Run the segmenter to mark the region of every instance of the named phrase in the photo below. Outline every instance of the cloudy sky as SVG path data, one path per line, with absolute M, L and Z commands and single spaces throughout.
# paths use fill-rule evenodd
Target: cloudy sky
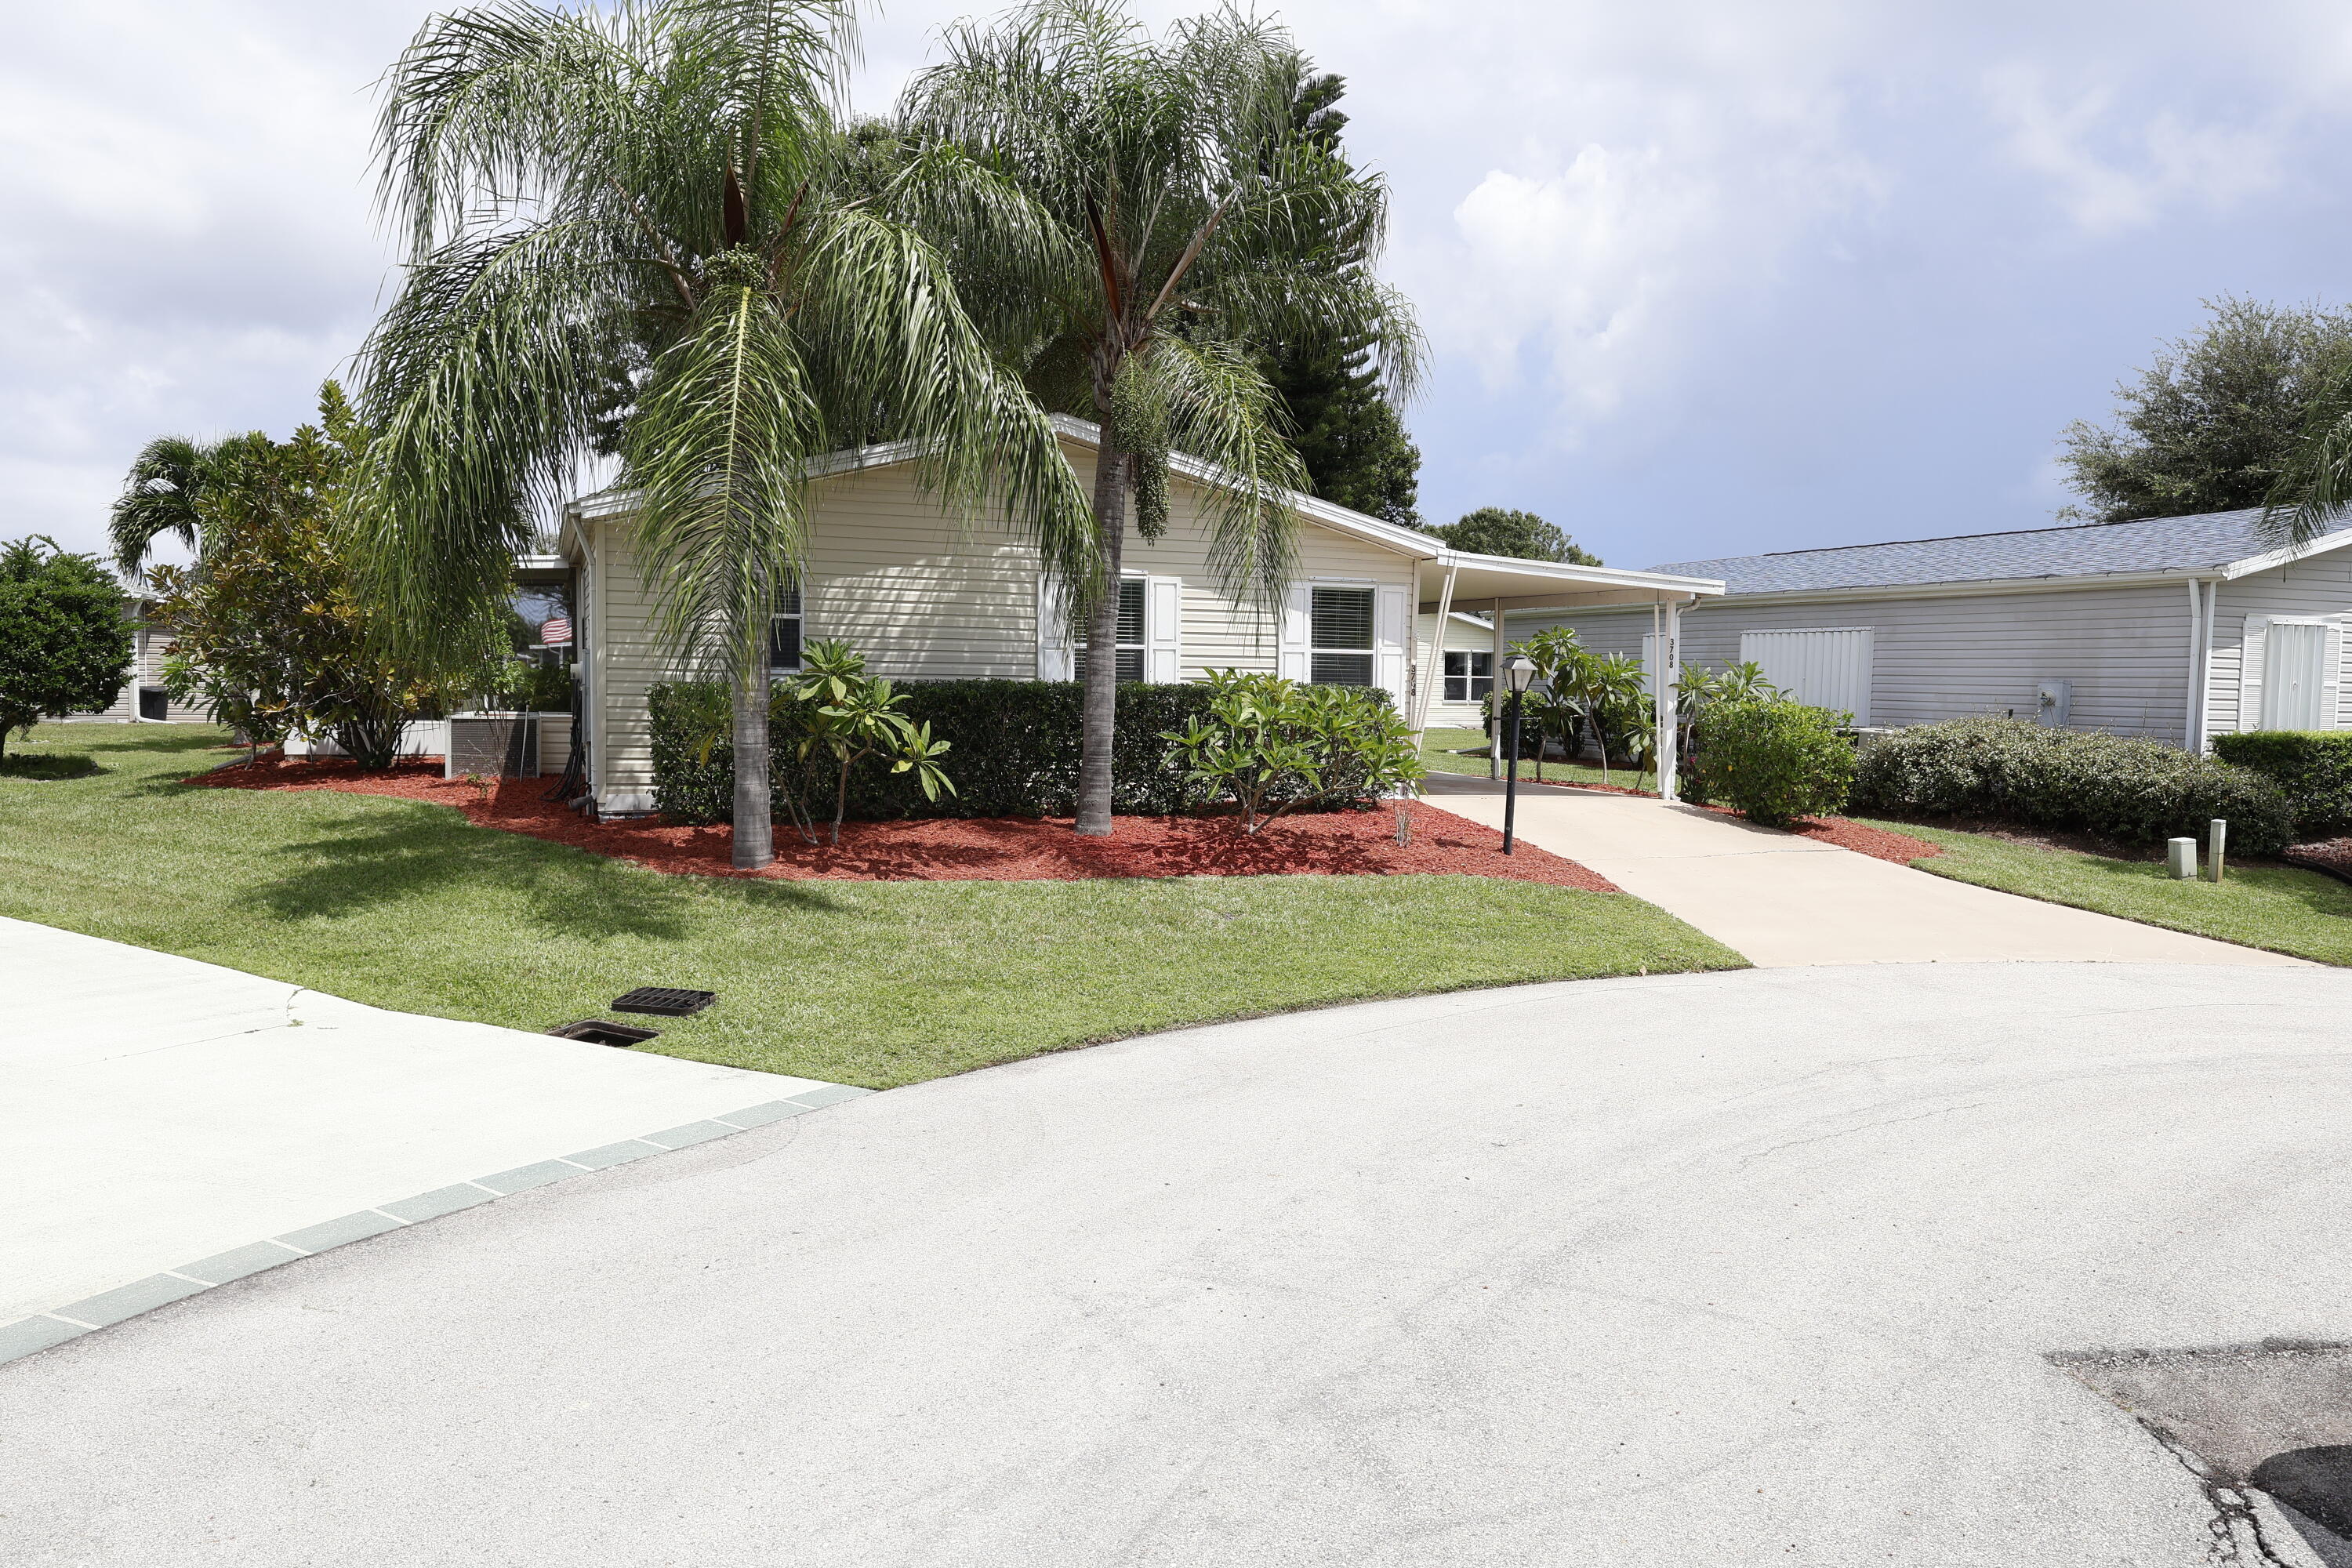
M 2335 5 L 1784 0 L 1289 0 L 1276 8 L 1323 67 L 1347 76 L 1351 152 L 1390 174 L 1397 199 L 1390 272 L 1417 300 L 1437 353 L 1430 387 L 1407 416 L 1423 451 L 1423 510 L 1439 521 L 1489 503 L 1539 510 L 1620 565 L 1887 538 L 2036 526 L 2066 500 L 2051 457 L 2068 419 L 2107 416 L 2114 383 L 2227 291 L 2284 300 L 2352 299 L 2352 218 L 2341 174 L 2352 162 L 2352 14 Z M 18 6 L 0 76 L 0 538 L 37 531 L 89 549 L 131 456 L 152 434 L 289 429 L 362 336 L 384 291 L 390 252 L 370 216 L 371 83 L 432 6 L 388 0 L 110 0 L 103 5 Z M 883 108 L 941 22 L 992 5 L 895 0 L 867 16 L 859 105 Z M 1146 0 L 1151 20 L 1196 8 Z

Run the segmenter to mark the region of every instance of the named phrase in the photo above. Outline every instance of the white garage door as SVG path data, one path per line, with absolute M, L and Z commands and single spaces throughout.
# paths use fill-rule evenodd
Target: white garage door
M 1799 702 L 1851 714 L 1855 724 L 1869 724 L 1873 634 L 1867 627 L 1742 632 L 1738 658 L 1760 665 L 1765 678 Z

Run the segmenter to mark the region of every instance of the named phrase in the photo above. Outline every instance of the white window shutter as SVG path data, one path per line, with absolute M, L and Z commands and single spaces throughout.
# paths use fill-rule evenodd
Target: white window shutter
M 2262 698 L 2268 616 L 2250 614 L 2246 618 L 2242 640 L 2239 709 L 2236 729 L 2241 731 L 2251 731 L 2262 727 Z
M 1074 679 L 1075 664 L 1064 597 L 1047 575 L 1041 572 L 1037 581 L 1037 679 L 1063 682 Z
M 2320 727 L 2330 730 L 2343 727 L 2340 710 L 2341 678 L 2344 647 L 2344 627 L 2341 618 L 2332 618 L 2326 623 L 2324 639 L 2324 661 L 2320 710 Z
M 1402 585 L 1378 587 L 1375 604 L 1375 683 L 1388 691 L 1400 712 L 1408 711 L 1406 634 L 1408 619 L 1407 590 Z
M 1147 579 L 1145 679 L 1153 684 L 1175 684 L 1181 681 L 1181 578 L 1174 576 L 1153 576 Z
M 1283 678 L 1305 683 L 1309 678 L 1309 638 L 1312 586 L 1302 583 L 1289 585 L 1279 633 L 1277 672 Z

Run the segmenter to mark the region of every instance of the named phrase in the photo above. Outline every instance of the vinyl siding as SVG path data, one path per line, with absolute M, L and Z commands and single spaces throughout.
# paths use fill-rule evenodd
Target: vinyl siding
M 1684 612 L 1681 619 L 1684 661 L 1718 670 L 1737 661 L 1742 631 L 1868 626 L 1873 635 L 1872 722 L 1881 725 L 1918 724 L 1979 713 L 2035 714 L 2038 682 L 2054 678 L 2072 681 L 2070 726 L 2182 742 L 2189 686 L 2189 622 L 2187 589 L 2179 583 L 2042 592 L 1775 603 L 1769 595 L 1715 601 Z M 1550 623 L 1573 625 L 1588 649 L 1639 655 L 1652 619 L 1644 608 L 1633 614 L 1595 611 L 1570 616 L 1513 616 L 1509 627 L 1514 641 Z
M 2245 622 L 2248 616 L 2320 616 L 2352 614 L 2352 561 L 2345 551 L 2335 552 L 2222 584 L 2216 603 L 2210 675 L 2208 733 L 2220 734 L 2253 727 L 2259 713 L 2242 713 Z M 2347 724 L 2339 670 L 2337 728 Z
M 803 593 L 804 637 L 844 639 L 866 656 L 871 671 L 898 680 L 1036 678 L 1039 667 L 1039 564 L 1036 552 L 1000 521 L 986 517 L 968 523 L 945 515 L 904 465 L 840 476 L 820 485 Z M 588 653 L 597 723 L 591 729 L 594 783 L 606 810 L 650 809 L 652 777 L 648 699 L 652 687 L 675 675 L 652 634 L 652 609 L 626 517 L 588 519 L 581 530 L 587 547 Z M 1276 665 L 1277 618 L 1222 587 L 1210 563 L 1210 539 L 1198 491 L 1180 480 L 1171 487 L 1170 525 L 1156 542 L 1129 534 L 1123 552 L 1123 571 L 1179 581 L 1179 679 L 1198 679 L 1212 667 L 1272 671 Z M 1412 587 L 1415 563 L 1402 556 L 1307 523 L 1299 529 L 1297 557 L 1301 578 Z M 1092 452 L 1066 447 L 1082 485 L 1092 489 Z
M 1427 723 L 1430 728 L 1480 728 L 1484 721 L 1481 706 L 1477 701 L 1450 702 L 1444 700 L 1442 664 L 1436 668 L 1435 678 L 1440 683 L 1428 709 Z M 1492 652 L 1493 631 L 1456 619 L 1448 626 L 1444 648 L 1454 651 Z M 1432 667 L 1429 653 L 1436 625 L 1436 615 L 1433 611 L 1417 616 L 1414 637 L 1414 674 L 1416 680 Z
M 71 716 L 75 721 L 134 721 L 138 716 L 138 695 L 142 687 L 161 688 L 163 683 L 163 665 L 173 647 L 169 637 L 162 629 L 133 620 L 133 650 L 127 684 L 111 707 L 98 712 Z M 203 705 L 172 701 L 167 704 L 168 721 L 204 721 L 208 716 Z

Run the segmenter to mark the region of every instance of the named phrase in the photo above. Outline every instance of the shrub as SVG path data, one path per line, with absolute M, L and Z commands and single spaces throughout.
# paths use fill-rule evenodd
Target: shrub
M 1240 809 L 1243 831 L 1249 836 L 1286 812 L 1337 801 L 1354 802 L 1374 798 L 1423 773 L 1412 734 L 1385 701 L 1367 689 L 1308 688 L 1274 675 L 1228 670 L 1209 672 L 1209 710 L 1186 729 L 1164 733 L 1170 763 L 1180 765 L 1202 802 L 1230 801 Z
M 1937 816 L 1973 816 L 2028 826 L 2082 830 L 2127 843 L 2156 843 L 2173 837 L 2201 837 L 2212 817 L 2230 821 L 2232 849 L 2271 855 L 2293 839 L 2294 816 L 2288 797 L 2274 782 L 2247 769 L 2147 740 L 2049 728 L 2021 720 L 1979 716 L 1902 730 L 1874 740 L 1861 752 L 1853 796 L 1857 807 Z
M 949 745 L 956 795 L 935 801 L 926 798 L 917 781 L 905 774 L 863 774 L 853 779 L 846 809 L 851 818 L 877 819 L 935 816 L 1003 817 L 1073 815 L 1076 805 L 1083 688 L 1078 683 L 1003 679 L 912 682 L 899 689 L 901 713 Z M 729 703 L 724 689 L 713 683 L 675 682 L 656 687 L 650 701 L 656 804 L 664 814 L 685 822 L 720 823 L 731 816 L 732 768 Z M 1184 809 L 1190 790 L 1183 773 L 1167 763 L 1164 731 L 1183 729 L 1207 711 L 1211 692 L 1205 685 L 1121 684 L 1114 754 L 1114 810 L 1122 815 L 1170 816 Z
M 2285 794 L 2295 816 L 2295 833 L 2303 839 L 2329 838 L 2352 834 L 2352 732 L 2255 731 L 2216 736 L 2213 750 L 2224 762 L 2252 770 L 2273 781 Z
M 62 780 L 90 776 L 101 771 L 94 757 L 85 753 L 55 753 L 49 754 L 20 752 L 0 758 L 0 776 L 41 780 Z
M 11 731 L 26 730 L 40 718 L 104 710 L 116 700 L 126 681 L 133 638 L 123 615 L 120 589 L 96 558 L 62 552 L 44 535 L 0 545 L 0 752 Z
M 1844 806 L 1853 780 L 1855 758 L 1853 743 L 1840 732 L 1846 717 L 1777 697 L 1712 702 L 1702 710 L 1696 725 L 1696 749 L 1706 760 L 1703 788 L 1706 795 L 1766 826 L 1785 826 L 1801 818 L 1835 813 Z
M 903 698 L 887 679 L 866 676 L 864 658 L 840 641 L 818 640 L 807 645 L 803 668 L 779 694 L 771 717 L 772 758 L 789 763 L 772 772 L 772 795 L 784 805 L 805 842 L 817 842 L 817 822 L 828 795 L 832 803 L 828 841 L 837 846 L 852 785 L 863 763 L 888 762 L 890 773 L 909 775 L 929 801 L 953 795 L 956 789 L 936 760 L 952 746 L 933 739 L 929 725 L 917 723 L 901 711 Z

